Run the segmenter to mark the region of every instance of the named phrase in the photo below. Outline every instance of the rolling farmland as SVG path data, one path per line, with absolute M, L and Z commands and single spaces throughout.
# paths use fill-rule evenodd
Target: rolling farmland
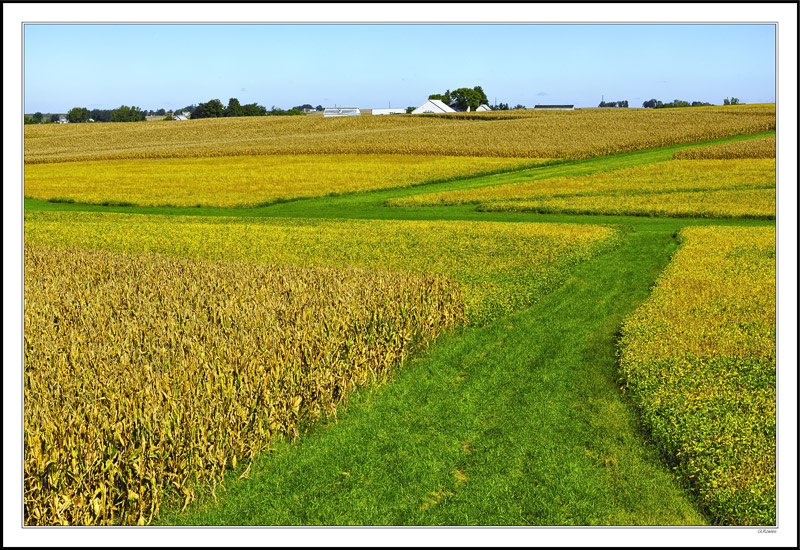
M 25 128 L 25 525 L 243 524 L 279 525 L 773 525 L 775 521 L 775 234 L 776 190 L 774 105 L 717 109 L 532 111 L 449 117 L 409 116 L 346 118 L 262 117 L 138 123 L 48 125 Z
M 274 201 L 424 184 L 429 181 L 455 178 L 483 172 L 509 170 L 536 164 L 522 159 L 399 155 L 281 155 L 202 158 L 183 158 L 73 162 L 58 164 L 35 164 L 26 167 L 26 197 L 99 204 L 103 203 L 158 206 L 202 206 L 247 207 L 266 204 Z

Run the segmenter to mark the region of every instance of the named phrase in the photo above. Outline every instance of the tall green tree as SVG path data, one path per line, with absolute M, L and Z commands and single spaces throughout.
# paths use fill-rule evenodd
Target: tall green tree
M 40 112 L 36 112 L 35 114 L 34 112 L 33 118 L 37 120 L 38 122 L 42 122 L 43 116 L 44 115 Z
M 70 123 L 78 123 L 87 122 L 89 118 L 89 112 L 87 108 L 77 107 L 73 107 L 67 114 L 67 118 Z
M 111 122 L 111 110 L 106 110 L 94 109 L 90 111 L 90 118 L 97 122 Z
M 190 116 L 192 119 L 207 118 L 215 118 L 224 116 L 225 108 L 219 99 L 213 99 L 205 103 L 199 103 Z
M 141 110 L 140 108 L 133 106 L 130 107 L 123 105 L 116 109 L 111 111 L 110 122 L 137 122 L 146 120 L 145 114 Z
M 455 106 L 456 110 L 466 111 L 468 107 L 473 112 L 482 102 L 480 93 L 474 89 L 466 88 L 460 88 L 451 92 L 452 101 L 451 106 Z
M 237 117 L 242 116 L 242 109 L 239 100 L 236 98 L 230 98 L 228 105 L 225 110 L 224 115 L 226 117 Z
M 247 104 L 241 107 L 242 116 L 266 116 L 267 112 L 266 108 L 257 104 L 256 102 L 251 104 Z
M 481 86 L 475 86 L 473 89 L 477 92 L 480 97 L 480 101 L 478 106 L 480 106 L 480 104 L 484 104 L 488 105 L 488 99 Z

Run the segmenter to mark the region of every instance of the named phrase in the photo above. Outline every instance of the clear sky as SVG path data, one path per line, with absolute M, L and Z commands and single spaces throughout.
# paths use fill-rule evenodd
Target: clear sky
M 500 102 L 511 104 L 565 103 L 583 107 L 597 106 L 602 97 L 607 101 L 628 100 L 631 108 L 648 99 L 702 101 L 719 104 L 732 95 L 747 103 L 775 102 L 775 26 L 770 24 L 621 24 L 466 24 L 361 24 L 276 24 L 272 25 L 178 24 L 59 25 L 31 24 L 24 26 L 25 112 L 63 113 L 77 106 L 103 110 L 131 104 L 143 109 L 178 108 L 216 98 L 226 104 L 232 96 L 245 103 L 286 108 L 307 103 L 368 108 L 419 106 L 431 94 L 461 87 L 482 86 L 491 103 Z

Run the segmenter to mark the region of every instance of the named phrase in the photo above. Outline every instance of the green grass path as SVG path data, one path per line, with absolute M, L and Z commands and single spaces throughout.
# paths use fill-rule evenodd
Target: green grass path
M 629 233 L 625 245 L 577 268 L 565 284 L 534 307 L 488 327 L 462 329 L 440 339 L 428 355 L 409 362 L 388 385 L 358 394 L 336 424 L 316 427 L 294 444 L 285 444 L 255 460 L 246 481 L 230 476 L 216 503 L 205 497 L 182 514 L 168 513 L 161 520 L 173 524 L 280 525 L 676 525 L 705 523 L 693 500 L 642 434 L 632 407 L 618 388 L 615 358 L 615 339 L 620 320 L 648 295 L 649 288 L 676 248 L 672 227 L 659 222 Z

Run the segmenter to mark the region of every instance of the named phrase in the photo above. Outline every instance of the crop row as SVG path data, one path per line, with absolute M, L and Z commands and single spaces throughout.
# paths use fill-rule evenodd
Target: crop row
M 630 110 L 593 110 L 534 112 L 529 116 L 511 120 L 495 119 L 467 120 L 418 116 L 319 118 L 291 117 L 254 117 L 143 123 L 46 125 L 25 126 L 25 164 L 70 161 L 281 154 L 399 154 L 544 158 L 581 158 L 771 130 L 776 128 L 775 107 L 735 110 L 662 111 Z
M 775 136 L 761 138 L 720 144 L 709 146 L 684 149 L 676 152 L 673 156 L 677 159 L 776 159 L 776 140 Z
M 68 200 L 86 203 L 120 203 L 144 205 L 205 206 L 253 206 L 281 199 L 320 196 L 328 194 L 410 186 L 430 181 L 470 175 L 475 173 L 509 169 L 531 164 L 520 159 L 463 157 L 442 157 L 426 155 L 365 155 L 283 155 L 95 161 L 28 165 L 25 170 L 25 195 L 32 198 Z
M 63 247 L 76 246 L 108 249 L 120 252 L 156 252 L 177 256 L 301 266 L 315 265 L 440 273 L 462 285 L 468 315 L 473 322 L 480 323 L 533 304 L 542 293 L 559 285 L 574 265 L 620 243 L 619 231 L 611 227 L 582 224 L 555 224 L 443 221 L 259 219 L 226 217 L 180 216 L 149 216 L 122 214 L 78 212 L 33 212 L 25 212 L 25 241 Z
M 690 481 L 717 522 L 728 525 L 774 525 L 776 520 L 776 342 L 775 227 L 744 228 L 736 227 L 695 227 L 682 230 L 683 246 L 659 278 L 649 299 L 623 322 L 620 343 L 620 368 L 627 387 L 656 443 L 671 457 L 677 470 Z
M 776 169 L 774 160 L 768 159 L 672 160 L 576 176 L 539 179 L 489 187 L 415 195 L 391 199 L 386 203 L 393 206 L 436 206 L 466 204 L 478 204 L 481 211 L 505 211 L 582 214 L 774 218 Z
M 24 418 L 24 512 L 26 525 L 73 524 L 147 524 L 157 512 L 165 490 L 190 500 L 198 483 L 219 484 L 226 469 L 268 448 L 273 437 L 298 436 L 298 424 L 333 414 L 355 387 L 382 382 L 414 346 L 427 343 L 442 330 L 465 320 L 459 288 L 442 276 L 351 269 L 275 267 L 166 257 L 154 254 L 126 255 L 97 250 L 59 249 L 25 243 Z
M 395 206 L 436 206 L 466 204 L 480 204 L 496 201 L 528 200 L 561 197 L 597 195 L 607 193 L 651 193 L 696 190 L 706 190 L 756 188 L 774 184 L 776 179 L 775 163 L 768 160 L 705 160 L 690 162 L 672 160 L 602 171 L 575 176 L 562 176 L 543 179 L 537 179 L 487 187 L 422 194 L 390 199 L 387 204 Z
M 774 219 L 776 208 L 776 193 L 774 187 L 762 189 L 717 190 L 636 194 L 606 194 L 595 196 L 575 196 L 543 199 L 530 201 L 498 201 L 480 205 L 477 209 L 484 212 L 518 212 L 551 213 L 579 215 L 605 215 L 626 216 L 716 218 Z

